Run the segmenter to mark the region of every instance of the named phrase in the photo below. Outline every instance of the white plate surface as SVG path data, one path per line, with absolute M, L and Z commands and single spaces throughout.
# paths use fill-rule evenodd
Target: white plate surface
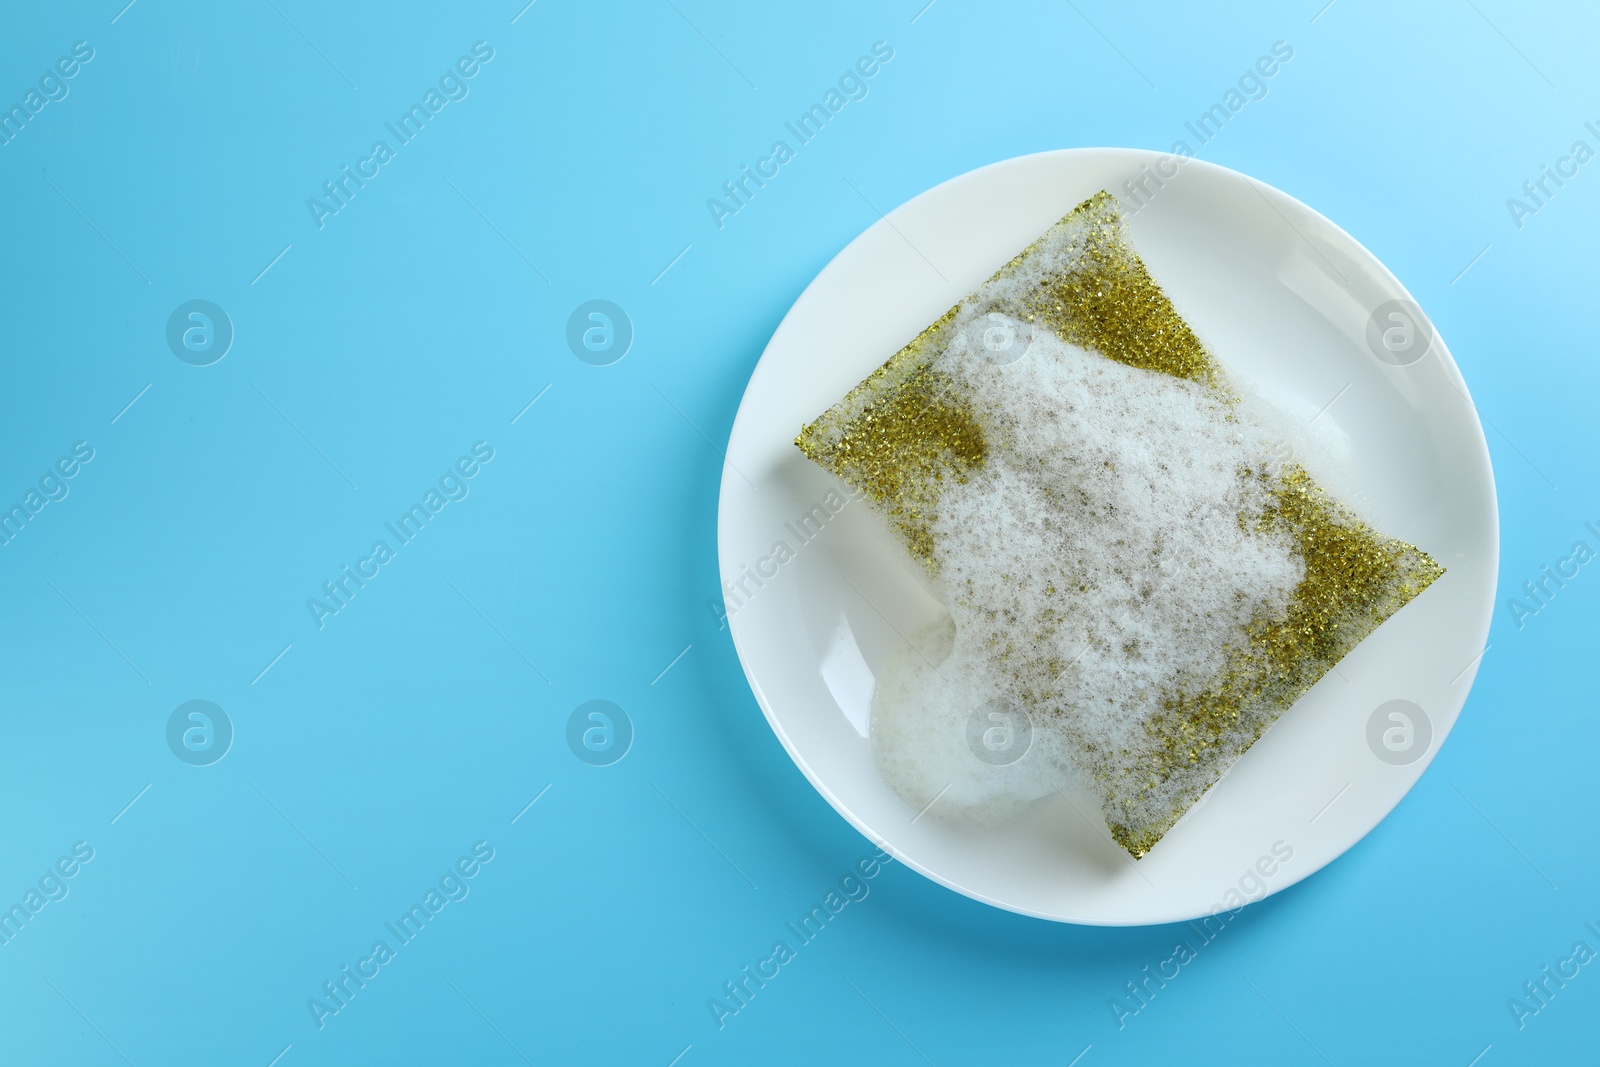
M 1127 149 L 1075 149 L 1016 158 L 959 176 L 905 203 L 854 240 L 811 283 L 782 322 L 752 375 L 728 443 L 719 508 L 719 558 L 732 636 L 756 698 L 797 767 L 845 818 L 916 871 L 978 900 L 1041 918 L 1091 924 L 1149 924 L 1195 918 L 1279 891 L 1328 864 L 1371 830 L 1416 782 L 1453 725 L 1476 674 L 1492 611 L 1498 550 L 1496 501 L 1488 450 L 1466 387 L 1442 340 L 1380 359 L 1368 323 L 1387 302 L 1411 297 L 1369 252 L 1330 221 L 1278 190 L 1213 164 Z M 844 487 L 802 457 L 792 443 L 797 431 L 1082 200 L 1104 187 L 1130 209 L 1137 205 L 1124 183 L 1146 176 L 1145 168 L 1178 175 L 1149 190 L 1129 220 L 1129 237 L 1154 276 L 1215 355 L 1316 433 L 1366 513 L 1387 533 L 1421 546 L 1448 569 L 1446 575 L 1374 633 L 1278 721 L 1195 810 L 1137 865 L 1112 843 L 1093 810 L 1081 815 L 1060 796 L 1016 824 L 982 833 L 954 829 L 905 806 L 879 778 L 865 733 L 875 670 L 912 629 L 942 613 L 911 565 L 859 502 L 844 503 Z

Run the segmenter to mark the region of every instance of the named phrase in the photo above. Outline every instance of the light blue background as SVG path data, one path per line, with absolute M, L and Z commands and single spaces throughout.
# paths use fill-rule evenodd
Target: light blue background
M 1600 163 L 1591 163 L 1519 230 L 1505 202 L 1600 119 L 1591 10 L 1481 0 L 1424 4 L 1235 4 L 1224 15 L 1144 4 L 814 1 L 777 7 L 706 0 L 398 5 L 103 0 L 9 8 L 0 37 L 0 101 L 9 106 L 80 39 L 96 56 L 0 155 L 3 222 L 0 501 L 14 503 L 78 439 L 97 455 L 1 554 L 0 904 L 15 900 L 80 839 L 96 856 L 0 953 L 1 1060 L 33 1064 L 636 1063 L 1081 1063 L 1220 1062 L 1497 1064 L 1592 1058 L 1600 969 L 1586 968 L 1519 1032 L 1505 1003 L 1600 921 L 1592 655 L 1600 582 L 1586 571 L 1520 629 L 1503 603 L 1597 520 L 1592 316 Z M 1112 144 L 1164 149 L 1279 39 L 1296 55 L 1200 155 L 1287 190 L 1350 230 L 1403 279 L 1445 335 L 1485 417 L 1502 506 L 1501 604 L 1480 676 L 1458 726 L 1417 788 L 1371 836 L 1319 875 L 1248 910 L 1120 1031 L 1107 1002 L 1191 931 L 1054 926 L 989 909 L 893 866 L 720 1031 L 706 1005 L 871 848 L 804 782 L 764 723 L 713 612 L 719 450 L 762 345 L 808 281 L 876 212 L 974 166 L 1041 149 Z M 496 451 L 470 488 L 320 631 L 304 604 L 479 439 Z M 479 839 L 496 850 L 471 887 L 319 1031 L 305 1004 Z M 836 120 L 720 231 L 704 204 L 880 39 L 895 56 Z M 320 231 L 305 203 L 480 39 L 495 51 L 471 85 Z M 194 297 L 220 303 L 237 329 L 231 352 L 210 368 L 180 363 L 163 339 L 169 313 Z M 568 714 L 595 697 L 623 706 L 637 731 L 631 752 L 610 768 L 582 764 L 564 742 Z M 568 313 L 594 297 L 626 308 L 637 339 L 615 366 L 590 367 L 565 347 Z M 216 701 L 238 732 L 224 760 L 191 768 L 166 748 L 167 716 L 190 698 Z

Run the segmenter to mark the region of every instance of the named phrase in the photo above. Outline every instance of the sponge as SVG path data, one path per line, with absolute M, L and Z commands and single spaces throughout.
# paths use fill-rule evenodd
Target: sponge
M 1445 572 L 1424 551 L 1381 534 L 1328 492 L 1282 446 L 1283 420 L 1266 417 L 1263 400 L 1245 396 L 1181 317 L 1127 242 L 1117 202 L 1104 190 L 1084 202 L 807 427 L 795 441 L 804 454 L 861 493 L 927 575 L 950 617 L 893 655 L 877 677 L 870 729 L 875 760 L 886 781 L 909 805 L 955 824 L 979 828 L 1016 817 L 1057 789 L 1095 796 L 1111 837 L 1135 859 L 1145 855 L 1284 711 L 1376 628 Z

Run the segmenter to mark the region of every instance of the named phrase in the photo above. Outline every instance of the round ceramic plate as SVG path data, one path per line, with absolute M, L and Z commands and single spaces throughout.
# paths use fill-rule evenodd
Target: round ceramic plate
M 1135 150 L 1083 148 L 1016 158 L 965 174 L 914 198 L 866 230 L 817 275 L 781 323 L 753 373 L 732 430 L 719 500 L 719 556 L 731 633 L 755 696 L 795 764 L 846 819 L 909 866 L 952 889 L 999 907 L 1049 919 L 1091 924 L 1148 924 L 1191 919 L 1259 899 L 1317 871 L 1362 838 L 1399 802 L 1437 752 L 1463 704 L 1486 642 L 1499 552 L 1496 501 L 1488 452 L 1467 388 L 1446 348 L 1396 279 L 1365 248 L 1321 215 L 1276 189 L 1215 165 Z M 1057 796 L 1018 822 L 982 834 L 953 828 L 907 806 L 880 780 L 866 735 L 875 673 L 909 633 L 943 613 L 905 554 L 868 510 L 794 447 L 797 432 L 1075 206 L 1102 188 L 1115 194 L 1128 217 L 1129 240 L 1213 354 L 1317 435 L 1346 486 L 1384 533 L 1423 547 L 1448 573 L 1360 644 L 1267 732 L 1198 807 L 1137 864 L 1113 843 L 1097 814 Z

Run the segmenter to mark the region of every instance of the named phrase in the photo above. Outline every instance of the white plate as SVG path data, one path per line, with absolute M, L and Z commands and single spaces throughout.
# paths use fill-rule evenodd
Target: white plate
M 1409 294 L 1369 252 L 1334 224 L 1282 192 L 1215 165 L 1125 149 L 1081 149 L 1014 158 L 955 178 L 904 204 L 853 241 L 811 283 L 781 323 L 752 375 L 732 431 L 719 501 L 719 557 L 732 636 L 757 700 L 797 767 L 845 818 L 903 862 L 948 887 L 998 907 L 1054 920 L 1096 924 L 1147 924 L 1191 919 L 1278 891 L 1326 865 L 1370 831 L 1414 784 L 1452 727 L 1476 673 L 1492 611 L 1498 550 L 1495 492 L 1486 444 L 1465 385 L 1441 339 L 1381 360 L 1367 330 L 1376 310 Z M 1080 815 L 1060 796 L 1019 823 L 981 834 L 955 829 L 908 808 L 879 778 L 865 732 L 875 669 L 911 629 L 943 611 L 861 502 L 845 502 L 842 485 L 803 458 L 792 442 L 800 429 L 1078 203 L 1104 187 L 1133 208 L 1126 182 L 1144 177 L 1143 167 L 1174 173 L 1130 218 L 1130 240 L 1178 308 L 1221 361 L 1256 382 L 1281 408 L 1318 430 L 1368 513 L 1385 533 L 1420 545 L 1447 568 L 1447 574 L 1360 645 L 1273 726 L 1198 807 L 1137 865 L 1111 842 L 1095 811 Z

